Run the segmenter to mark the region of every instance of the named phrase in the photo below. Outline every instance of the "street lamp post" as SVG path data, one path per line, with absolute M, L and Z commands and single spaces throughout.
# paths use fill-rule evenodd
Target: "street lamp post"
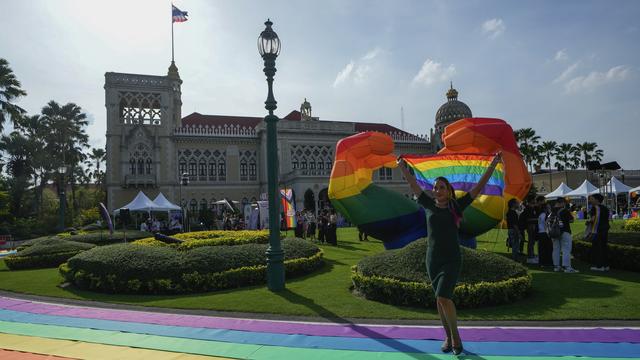
M 280 40 L 272 28 L 273 23 L 269 19 L 264 23 L 266 27 L 258 39 L 258 50 L 264 62 L 264 72 L 266 76 L 268 85 L 268 94 L 264 108 L 270 112 L 264 119 L 267 125 L 267 176 L 268 184 L 267 188 L 269 211 L 269 246 L 266 252 L 267 260 L 267 283 L 269 290 L 274 291 L 283 290 L 285 286 L 285 279 L 283 259 L 285 255 L 280 243 L 279 204 L 278 199 L 279 195 L 277 187 L 278 183 L 277 130 L 278 117 L 272 113 L 277 107 L 277 103 L 274 97 L 272 88 L 273 80 L 276 71 L 275 61 L 280 52 Z
M 179 180 L 179 200 L 180 206 L 182 213 L 181 213 L 183 225 L 182 223 L 182 231 L 186 230 L 186 220 L 184 208 L 182 200 L 182 185 L 187 186 L 189 182 L 188 172 L 187 174 L 186 172 L 181 174 L 181 176 Z
M 61 232 L 64 230 L 65 226 L 64 227 L 65 221 L 64 219 L 65 215 L 66 202 L 65 189 L 66 186 L 65 181 L 65 176 L 67 169 L 66 165 L 63 165 L 58 168 L 59 173 L 61 177 L 60 194 L 59 193 L 60 198 L 59 211 L 59 231 Z

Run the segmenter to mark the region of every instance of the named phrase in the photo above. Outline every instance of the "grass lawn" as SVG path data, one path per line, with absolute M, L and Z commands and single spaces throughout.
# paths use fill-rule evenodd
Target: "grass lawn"
M 387 305 L 353 296 L 350 292 L 350 267 L 364 257 L 383 251 L 382 245 L 379 241 L 358 242 L 356 228 L 345 228 L 338 231 L 339 247 L 321 245 L 325 252 L 326 265 L 319 271 L 307 276 L 287 281 L 286 290 L 276 293 L 268 291 L 265 286 L 260 286 L 194 295 L 166 296 L 110 295 L 57 287 L 61 280 L 56 269 L 9 271 L 0 260 L 0 289 L 9 291 L 58 297 L 170 308 L 199 309 L 311 316 L 317 316 L 334 319 L 347 318 L 414 319 L 438 319 L 435 309 L 419 309 Z M 607 273 L 596 273 L 588 270 L 590 265 L 576 261 L 573 266 L 580 270 L 579 274 L 556 273 L 530 265 L 530 271 L 533 277 L 533 289 L 529 297 L 514 304 L 458 311 L 462 320 L 554 320 L 577 319 L 640 319 L 640 309 L 637 305 L 640 298 L 640 273 L 614 270 Z M 505 246 L 506 230 L 494 230 L 478 238 L 478 248 L 507 255 Z M 579 222 L 573 227 L 580 232 L 585 224 Z

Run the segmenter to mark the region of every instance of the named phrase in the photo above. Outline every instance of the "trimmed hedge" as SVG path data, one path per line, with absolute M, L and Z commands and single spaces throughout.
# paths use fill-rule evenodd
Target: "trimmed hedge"
M 120 244 L 95 248 L 77 255 L 58 268 L 65 279 L 79 288 L 112 293 L 143 293 L 150 294 L 185 293 L 211 291 L 266 282 L 266 244 L 249 244 L 232 246 L 198 247 L 188 251 L 180 251 L 167 246 L 159 247 L 130 244 Z M 310 242 L 301 239 L 291 238 L 283 240 L 282 246 L 285 253 L 285 270 L 288 277 L 309 273 L 322 265 L 322 251 Z
M 80 232 L 79 234 L 73 235 L 67 232 L 58 234 L 53 236 L 48 236 L 36 238 L 23 242 L 17 249 L 21 250 L 49 239 L 54 239 L 71 241 L 99 245 L 104 245 L 118 243 L 124 243 L 124 235 L 126 234 L 121 231 L 115 231 L 111 237 L 108 231 L 98 231 L 96 232 Z M 151 233 L 133 230 L 132 230 L 126 232 L 127 241 L 135 241 L 135 240 L 148 237 Z
M 202 231 L 176 234 L 171 237 L 185 241 L 180 244 L 169 244 L 179 250 L 189 250 L 201 247 L 227 245 L 256 244 L 267 244 L 269 240 L 269 234 L 268 230 L 254 231 L 256 230 L 234 231 L 215 230 L 213 231 Z M 150 245 L 159 245 L 153 237 L 148 237 L 136 241 L 135 244 Z
M 640 233 L 636 232 L 609 232 L 609 250 L 608 248 L 609 257 L 608 261 L 610 267 L 632 271 L 640 272 L 640 245 Z M 573 234 L 573 247 L 572 252 L 574 256 L 587 263 L 591 263 L 591 252 L 592 242 L 584 240 L 584 233 Z
M 361 260 L 352 270 L 352 279 L 355 291 L 369 299 L 397 305 L 422 306 L 435 306 L 435 295 L 431 284 L 426 273 L 426 258 L 427 242 L 425 238 L 410 244 L 403 249 L 387 251 Z M 469 308 L 514 302 L 525 297 L 530 289 L 532 279 L 525 267 L 502 256 L 493 253 L 473 250 L 461 247 L 463 262 L 458 284 L 454 291 L 454 300 L 459 308 Z
M 14 270 L 54 267 L 58 266 L 79 253 L 95 247 L 95 245 L 52 238 L 42 240 L 35 244 L 17 252 L 16 254 L 5 257 L 5 263 L 9 269 Z
M 623 229 L 627 231 L 640 232 L 640 218 L 633 218 L 625 221 L 624 224 Z

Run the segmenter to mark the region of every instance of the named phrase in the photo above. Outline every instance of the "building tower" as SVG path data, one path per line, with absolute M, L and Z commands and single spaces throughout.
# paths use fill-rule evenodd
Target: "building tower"
M 436 153 L 438 151 L 443 147 L 442 139 L 442 135 L 446 126 L 460 119 L 472 117 L 472 113 L 469 107 L 464 103 L 458 100 L 458 91 L 454 89 L 451 82 L 451 88 L 446 92 L 447 101 L 437 111 L 435 119 L 435 132 L 432 137 L 432 147 Z
M 146 189 L 148 197 L 163 191 L 170 199 L 175 197 L 173 192 L 178 180 L 174 141 L 172 137 L 174 128 L 181 126 L 181 81 L 176 65 L 172 63 L 166 76 L 157 76 L 106 72 L 105 77 L 105 99 L 107 128 L 106 137 L 106 186 L 108 207 L 110 211 L 124 205 L 133 198 L 138 191 Z

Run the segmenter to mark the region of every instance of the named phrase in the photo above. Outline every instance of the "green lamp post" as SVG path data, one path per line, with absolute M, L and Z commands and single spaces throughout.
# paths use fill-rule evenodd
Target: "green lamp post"
M 267 262 L 267 283 L 269 290 L 274 291 L 283 290 L 285 286 L 285 279 L 283 259 L 284 255 L 280 241 L 279 203 L 278 178 L 277 135 L 277 123 L 280 119 L 272 113 L 277 107 L 277 103 L 274 97 L 272 88 L 273 80 L 276 71 L 275 61 L 280 52 L 280 40 L 272 28 L 273 23 L 268 19 L 265 23 L 266 28 L 260 35 L 258 39 L 258 50 L 264 62 L 264 72 L 267 78 L 268 88 L 268 94 L 264 108 L 270 112 L 264 119 L 267 125 L 267 171 L 268 185 L 267 189 L 269 210 L 269 246 L 266 252 Z
M 60 195 L 59 212 L 59 223 L 58 228 L 60 232 L 64 231 L 65 225 L 65 214 L 66 198 L 65 191 L 66 185 L 65 180 L 65 176 L 67 169 L 66 165 L 62 165 L 57 169 L 60 175 L 61 183 L 59 197 Z

